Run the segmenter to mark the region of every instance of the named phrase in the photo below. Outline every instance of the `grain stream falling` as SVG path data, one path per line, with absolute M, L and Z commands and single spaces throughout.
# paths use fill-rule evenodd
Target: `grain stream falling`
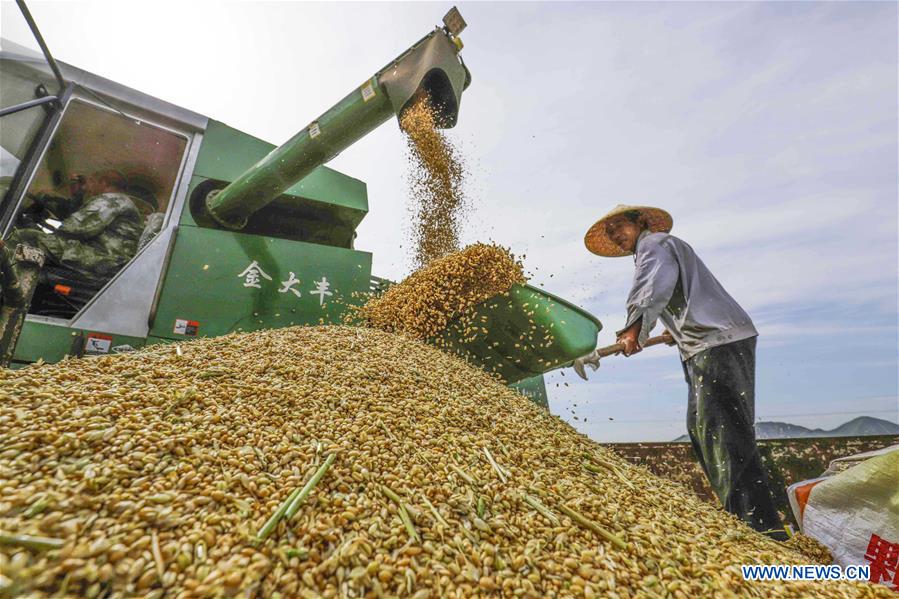
M 464 165 L 458 151 L 437 127 L 437 114 L 427 96 L 422 96 L 403 112 L 400 121 L 400 127 L 405 134 L 409 150 L 410 166 L 409 182 L 414 220 L 411 232 L 413 251 L 413 267 L 417 269 L 442 256 L 459 249 L 460 228 L 466 207 L 463 193 Z
M 155 345 L 133 354 L 69 360 L 0 373 L 0 593 L 9 596 L 160 597 L 468 597 L 479 596 L 566 597 L 889 597 L 886 588 L 847 582 L 748 583 L 741 579 L 740 563 L 808 563 L 801 553 L 757 534 L 725 512 L 696 498 L 690 491 L 629 464 L 483 372 L 430 346 L 374 329 L 331 326 L 281 329 L 197 340 L 178 345 Z M 289 497 L 294 516 L 283 515 Z

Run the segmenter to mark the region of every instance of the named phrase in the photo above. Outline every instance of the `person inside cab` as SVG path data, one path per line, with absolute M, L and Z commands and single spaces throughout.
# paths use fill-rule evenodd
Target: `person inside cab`
M 86 179 L 84 175 L 78 174 L 71 174 L 68 184 L 69 193 L 67 197 L 45 192 L 25 194 L 30 201 L 30 205 L 24 209 L 23 213 L 20 217 L 20 223 L 28 224 L 40 222 L 48 218 L 54 218 L 58 220 L 62 220 L 80 208 L 84 202 Z
M 70 271 L 78 278 L 88 281 L 93 287 L 101 286 L 115 275 L 136 253 L 147 215 L 155 211 L 155 207 L 127 193 L 128 181 L 121 172 L 111 169 L 92 173 L 80 183 L 75 177 L 69 182 L 73 197 L 68 200 L 41 195 L 33 199 L 63 219 L 61 225 L 52 233 L 29 227 L 20 227 L 11 234 L 7 242 L 12 248 L 19 242 L 43 249 L 46 256 L 46 266 L 57 267 Z

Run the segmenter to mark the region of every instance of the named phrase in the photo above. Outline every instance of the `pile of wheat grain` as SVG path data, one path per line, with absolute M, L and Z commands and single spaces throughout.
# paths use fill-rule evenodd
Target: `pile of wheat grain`
M 383 295 L 370 299 L 361 309 L 358 314 L 370 324 L 389 332 L 401 333 L 416 339 L 427 339 L 444 330 L 448 323 L 479 303 L 506 292 L 515 284 L 522 284 L 526 281 L 521 263 L 514 258 L 508 250 L 497 245 L 473 244 L 460 251 L 449 254 L 433 261 L 427 266 L 415 272 L 399 284 L 392 286 Z
M 0 373 L 0 594 L 9 596 L 152 597 L 470 597 L 474 596 L 579 597 L 887 597 L 886 588 L 845 582 L 754 583 L 742 580 L 740 563 L 805 563 L 804 555 L 755 533 L 726 513 L 695 498 L 689 490 L 634 467 L 477 369 L 423 343 L 369 328 L 308 327 L 241 334 L 152 347 L 127 355 L 78 359 Z

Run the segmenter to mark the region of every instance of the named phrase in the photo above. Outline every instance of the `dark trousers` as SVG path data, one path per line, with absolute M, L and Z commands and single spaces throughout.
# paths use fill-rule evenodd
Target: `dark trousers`
M 694 451 L 713 489 L 726 510 L 742 519 L 758 531 L 775 530 L 783 532 L 782 524 L 773 503 L 766 474 L 762 466 L 756 443 L 754 427 L 755 355 L 756 337 L 711 348 L 692 357 L 683 364 L 689 391 L 687 427 Z

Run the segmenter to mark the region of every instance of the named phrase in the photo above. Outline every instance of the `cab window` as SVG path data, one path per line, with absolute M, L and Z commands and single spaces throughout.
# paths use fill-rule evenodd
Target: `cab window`
M 46 261 L 29 313 L 61 318 L 71 318 L 149 243 L 162 227 L 174 192 L 187 144 L 186 136 L 135 118 L 111 108 L 76 98 L 69 102 L 59 126 L 34 175 L 18 211 L 8 242 L 34 245 L 44 250 Z

